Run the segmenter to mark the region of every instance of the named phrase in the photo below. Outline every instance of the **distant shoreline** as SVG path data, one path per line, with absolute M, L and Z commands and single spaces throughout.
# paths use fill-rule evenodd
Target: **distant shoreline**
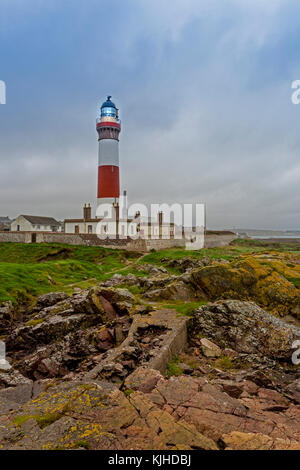
M 266 237 L 260 236 L 251 236 L 253 237 L 249 237 L 248 240 L 257 240 L 269 242 L 279 243 L 283 243 L 287 241 L 290 243 L 299 243 L 300 239 L 300 237 L 290 237 L 286 236 L 278 237 L 272 237 L 264 236 Z

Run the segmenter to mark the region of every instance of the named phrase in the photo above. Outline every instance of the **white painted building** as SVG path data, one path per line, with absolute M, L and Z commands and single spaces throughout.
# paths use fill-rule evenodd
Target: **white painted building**
M 51 217 L 34 216 L 26 215 L 19 215 L 11 224 L 11 231 L 20 232 L 26 231 L 35 232 L 62 232 L 62 224 L 53 218 Z
M 96 234 L 100 235 L 104 238 L 109 237 L 114 237 L 117 232 L 120 238 L 126 238 L 165 239 L 170 239 L 174 238 L 176 228 L 180 230 L 180 228 L 171 223 L 164 222 L 162 212 L 159 213 L 157 218 L 153 219 L 146 217 L 141 217 L 140 213 L 137 212 L 135 216 L 131 218 L 120 218 L 117 204 L 116 207 L 116 220 L 110 219 L 92 218 L 90 205 L 85 205 L 83 209 L 83 218 L 79 219 L 66 219 L 64 222 L 64 232 L 71 234 Z

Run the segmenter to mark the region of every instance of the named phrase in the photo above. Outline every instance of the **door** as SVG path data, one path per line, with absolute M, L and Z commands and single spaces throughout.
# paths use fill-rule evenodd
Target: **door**
M 75 225 L 75 234 L 79 234 L 80 232 L 80 230 L 79 225 Z
M 36 243 L 36 233 L 32 233 L 31 236 L 31 243 Z

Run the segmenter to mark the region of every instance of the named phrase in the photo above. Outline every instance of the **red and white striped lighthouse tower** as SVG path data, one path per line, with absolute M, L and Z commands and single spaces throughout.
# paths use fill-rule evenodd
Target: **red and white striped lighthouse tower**
M 98 175 L 98 204 L 109 203 L 109 204 L 118 202 L 120 194 L 119 167 L 119 136 L 121 129 L 120 121 L 118 115 L 118 110 L 115 105 L 111 100 L 111 96 L 108 96 L 106 100 L 101 107 L 101 116 L 97 120 L 96 129 L 97 127 L 99 146 Z

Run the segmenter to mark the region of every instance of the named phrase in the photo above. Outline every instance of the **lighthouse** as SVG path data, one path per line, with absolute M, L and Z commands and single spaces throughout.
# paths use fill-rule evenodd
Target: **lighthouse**
M 101 106 L 100 116 L 96 122 L 96 127 L 98 134 L 99 149 L 98 158 L 98 191 L 97 195 L 98 201 L 98 205 L 103 203 L 114 204 L 118 203 L 120 194 L 119 165 L 119 135 L 121 130 L 121 126 L 118 114 L 118 110 L 115 105 L 111 100 L 111 96 L 108 96 L 106 101 Z

